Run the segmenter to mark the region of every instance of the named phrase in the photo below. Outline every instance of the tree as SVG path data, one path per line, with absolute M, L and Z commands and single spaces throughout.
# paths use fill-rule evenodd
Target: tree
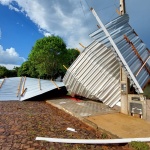
M 67 52 L 68 53 L 67 58 L 67 67 L 68 67 L 73 63 L 80 53 L 78 50 L 74 49 L 68 49 Z
M 30 61 L 29 62 L 28 60 L 24 62 L 18 70 L 18 74 L 16 75 L 21 76 L 25 76 L 37 78 L 39 75 L 36 70 L 34 66 L 32 65 Z
M 9 70 L 5 67 L 4 66 L 0 66 L 0 78 L 9 77 L 16 77 L 17 76 L 17 72 L 19 67 L 15 67 L 11 70 Z
M 6 67 L 2 66 L 0 66 L 0 78 L 3 78 L 7 76 L 8 75 L 8 71 Z
M 7 77 L 16 77 L 17 75 L 17 74 L 19 67 L 15 67 L 11 70 L 8 70 L 7 73 Z
M 60 37 L 56 36 L 48 36 L 50 37 L 45 37 L 41 39 L 37 40 L 30 53 L 28 59 L 31 63 L 32 67 L 33 65 L 35 69 L 39 76 L 39 77 L 44 78 L 53 78 L 53 79 L 58 77 L 63 68 L 63 64 L 66 60 L 67 52 L 66 45 L 62 39 Z

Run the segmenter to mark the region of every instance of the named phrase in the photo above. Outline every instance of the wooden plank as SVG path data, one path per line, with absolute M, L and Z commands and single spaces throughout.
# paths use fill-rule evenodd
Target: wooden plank
M 40 77 L 38 81 L 40 82 L 38 82 L 39 84 L 39 88 L 41 91 L 41 86 Z
M 146 65 L 144 65 L 145 62 L 143 61 L 141 57 L 133 43 L 132 43 L 126 35 L 124 35 L 124 39 L 131 45 L 132 49 L 140 61 L 141 61 L 143 67 L 143 64 L 144 66 L 145 68 L 150 75 L 150 70 L 148 69 Z
M 4 78 L 0 86 L 0 88 L 1 88 L 5 80 L 5 78 Z
M 25 85 L 26 77 L 25 75 L 24 80 L 22 89 L 22 93 L 23 93 Z
M 79 43 L 81 47 L 86 48 L 85 46 L 84 46 L 80 43 Z
M 67 70 L 68 69 L 64 64 L 63 67 Z
M 25 88 L 21 95 L 22 96 L 23 96 L 27 89 L 28 88 Z
M 149 56 L 144 63 L 136 74 L 136 78 L 140 72 L 146 64 L 147 62 L 150 58 L 150 56 Z
M 55 85 L 58 90 L 60 90 L 60 89 L 55 82 L 51 79 L 50 81 Z
M 22 79 L 22 78 L 21 76 L 20 82 L 18 87 L 17 98 L 19 95 L 20 90 Z
M 120 15 L 121 15 L 121 13 L 117 8 L 116 10 L 117 14 Z

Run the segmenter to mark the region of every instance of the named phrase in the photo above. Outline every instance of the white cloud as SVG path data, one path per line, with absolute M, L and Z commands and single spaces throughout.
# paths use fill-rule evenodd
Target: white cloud
M 47 36 L 51 36 L 52 35 L 48 32 L 44 32 L 44 36 L 49 37 Z
M 76 48 L 77 47 L 81 47 L 77 44 L 80 42 L 84 45 L 86 46 L 90 44 L 91 40 L 88 36 L 88 34 L 95 30 L 98 23 L 97 22 L 91 13 L 90 13 L 86 3 L 87 2 L 93 7 L 96 9 L 102 20 L 105 23 L 117 16 L 116 11 L 115 13 L 116 6 L 119 6 L 119 0 L 117 1 L 114 0 L 109 2 L 104 0 L 101 6 L 99 1 L 94 1 L 94 2 L 89 0 L 85 1 L 79 1 L 67 0 L 63 1 L 55 0 L 43 0 L 45 1 L 37 0 L 0 0 L 0 3 L 4 5 L 8 5 L 9 8 L 14 10 L 18 12 L 19 11 L 25 14 L 26 18 L 27 17 L 37 25 L 42 33 L 46 36 L 51 35 L 51 34 L 58 35 L 64 39 L 68 47 L 72 47 Z M 137 27 L 143 28 L 140 25 L 142 21 L 138 22 L 134 22 L 135 19 L 130 21 L 133 22 L 133 27 L 137 28 L 137 30 L 141 30 L 141 34 L 143 30 L 144 29 L 140 29 Z M 144 9 L 138 13 L 141 14 L 146 14 L 145 10 L 147 10 L 144 8 L 149 6 L 149 0 L 146 0 L 142 7 Z M 130 6 L 132 6 L 130 0 L 127 4 L 128 12 L 130 12 Z M 140 17 L 135 14 L 134 13 L 134 18 L 137 18 L 141 20 L 145 17 Z M 148 23 L 146 24 L 147 23 L 143 24 L 149 28 Z M 139 3 L 136 8 L 141 7 Z M 149 33 L 145 32 L 144 32 L 145 35 Z M 131 10 L 132 10 L 133 13 L 133 7 Z M 12 3 L 16 3 L 15 5 Z M 138 12 L 138 10 L 135 11 Z M 135 1 L 137 0 L 132 0 Z M 142 2 L 137 2 L 140 3 Z
M 89 27 L 84 25 L 86 24 L 86 20 L 82 10 L 79 2 L 73 1 L 73 2 L 69 0 L 61 2 L 62 1 L 58 1 L 50 0 L 52 1 L 46 0 L 41 2 L 41 0 L 22 0 L 24 1 L 16 0 L 0 0 L 1 4 L 8 5 L 10 9 L 12 9 L 16 11 L 20 11 L 22 12 L 39 27 L 40 31 L 42 31 L 43 35 L 48 36 L 53 34 L 62 37 L 65 41 L 68 47 L 72 47 L 76 48 L 76 47 L 80 48 L 79 44 L 77 43 L 81 42 L 81 43 L 86 46 L 87 42 L 89 45 L 90 38 L 88 38 L 89 31 Z M 18 3 L 18 6 L 15 10 L 15 6 L 11 4 L 14 2 L 14 1 Z
M 1 0 L 1 2 L 0 0 L 1 4 L 5 5 L 9 5 L 10 2 L 12 2 L 12 0 Z
M 11 70 L 15 67 L 20 67 L 20 65 L 8 64 L 0 64 L 0 66 L 3 66 L 10 70 Z
M 17 12 L 19 12 L 21 11 L 17 8 L 11 5 L 9 5 L 9 7 L 12 11 L 13 10 Z
M 15 49 L 11 47 L 11 48 L 4 50 L 2 46 L 0 44 L 0 64 L 15 64 L 13 65 L 18 64 L 20 64 L 26 60 L 24 58 L 19 56 L 19 55 L 15 50 Z

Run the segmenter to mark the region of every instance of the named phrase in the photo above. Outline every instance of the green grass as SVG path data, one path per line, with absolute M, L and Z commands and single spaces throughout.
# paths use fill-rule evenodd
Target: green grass
M 148 144 L 143 142 L 140 142 L 134 141 L 129 144 L 134 150 L 149 150 L 150 148 Z
M 144 96 L 146 96 L 146 98 L 150 98 L 150 84 L 148 84 L 144 90 Z

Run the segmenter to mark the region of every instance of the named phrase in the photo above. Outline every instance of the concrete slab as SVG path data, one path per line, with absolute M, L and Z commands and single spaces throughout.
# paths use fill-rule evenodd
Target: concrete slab
M 46 102 L 49 103 L 55 106 L 65 110 L 66 111 L 73 115 L 78 117 L 82 117 L 93 116 L 103 114 L 115 113 L 118 112 L 118 111 L 112 108 L 111 108 L 100 102 L 91 101 L 85 100 L 73 100 L 66 98 L 61 98 L 63 99 L 49 100 Z
M 68 113 L 69 113 L 74 116 L 75 116 L 80 119 L 81 119 L 90 125 L 97 129 L 99 129 L 107 132 L 115 136 L 122 138 L 135 138 L 146 137 L 150 137 L 150 122 L 137 118 L 119 113 L 119 111 L 115 109 L 110 108 L 102 103 L 93 101 L 74 101 L 67 98 L 61 98 L 63 99 L 49 100 L 46 102 L 60 109 L 62 109 Z
M 146 137 L 150 137 L 150 122 L 147 121 L 139 118 L 137 118 L 130 116 L 119 113 L 115 113 L 111 114 L 107 114 L 95 116 L 89 117 L 87 119 L 92 122 L 96 124 L 96 125 L 102 129 L 107 131 L 121 138 L 131 138 Z

